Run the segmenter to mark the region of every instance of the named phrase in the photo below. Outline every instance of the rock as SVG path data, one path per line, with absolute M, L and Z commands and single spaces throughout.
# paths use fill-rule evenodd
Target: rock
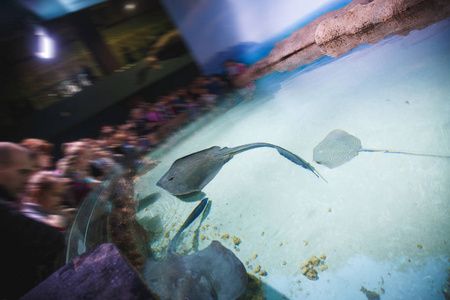
M 319 270 L 322 272 L 328 269 L 328 266 L 325 264 L 319 266 Z
M 316 269 L 317 266 L 319 270 L 320 271 L 324 271 L 328 269 L 328 267 L 325 263 L 326 255 L 322 254 L 319 259 L 317 256 L 312 256 L 307 260 L 302 263 L 300 267 L 301 273 L 311 280 L 316 280 L 320 277 L 318 277 L 318 273 Z
M 315 256 L 312 256 L 309 260 L 312 266 L 318 266 L 320 262 L 320 259 Z
M 301 269 L 301 273 L 304 275 L 306 275 L 307 271 L 308 272 L 310 268 L 306 266 L 303 266 Z
M 86 299 L 158 299 L 152 293 L 136 271 L 120 253 L 118 249 L 112 244 L 102 244 L 91 252 L 85 254 L 75 259 L 61 268 L 28 293 L 22 299 L 28 300 L 37 299 L 63 299 L 67 300 Z
M 259 273 L 261 270 L 261 266 L 259 265 L 257 265 L 254 270 L 255 273 Z
M 373 291 L 368 290 L 364 287 L 361 287 L 360 291 L 364 293 L 366 296 L 368 300 L 380 300 L 380 295 L 377 293 Z
M 236 246 L 239 245 L 241 243 L 241 239 L 235 236 L 233 236 L 232 240 L 235 246 L 236 244 Z
M 341 55 L 362 44 L 375 43 L 389 35 L 396 34 L 404 35 L 415 29 L 420 29 L 450 16 L 450 2 L 446 0 L 354 0 L 343 8 L 324 14 L 292 34 L 287 38 L 279 42 L 266 57 L 252 65 L 233 82 L 240 86 L 244 86 L 258 78 L 273 71 L 284 71 L 291 70 L 312 62 L 325 55 L 336 57 Z
M 313 280 L 317 280 L 319 278 L 318 275 L 317 271 L 316 270 L 311 268 L 312 269 L 310 269 L 304 274 L 308 279 Z

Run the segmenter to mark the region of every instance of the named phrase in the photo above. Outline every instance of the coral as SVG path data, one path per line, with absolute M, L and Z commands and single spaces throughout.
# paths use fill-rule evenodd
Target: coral
M 132 186 L 132 180 L 129 178 L 120 178 L 115 187 L 116 191 L 112 198 L 112 200 L 114 207 L 108 219 L 108 233 L 109 231 L 111 241 L 115 244 L 122 253 L 136 269 L 140 270 L 142 269 L 149 254 L 148 252 L 147 243 L 149 237 L 147 231 L 144 230 L 136 220 L 136 214 L 135 201 L 133 197 L 134 192 Z

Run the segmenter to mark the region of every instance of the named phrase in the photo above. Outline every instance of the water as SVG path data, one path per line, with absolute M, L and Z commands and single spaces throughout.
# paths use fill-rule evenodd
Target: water
M 360 287 L 379 293 L 382 299 L 444 299 L 442 291 L 450 264 L 450 159 L 375 153 L 362 153 L 344 165 L 331 170 L 312 162 L 313 148 L 333 129 L 342 129 L 360 138 L 364 147 L 446 155 L 450 155 L 450 21 L 444 21 L 420 31 L 415 31 L 404 37 L 391 37 L 371 47 L 365 47 L 317 68 L 296 74 L 278 83 L 281 88 L 273 94 L 258 97 L 206 122 L 200 121 L 178 134 L 175 139 L 185 136 L 179 142 L 152 154 L 162 161 L 160 165 L 138 181 L 135 187 L 140 199 L 154 192 L 161 197 L 138 213 L 138 221 L 156 235 L 150 247 L 162 257 L 170 240 L 197 203 L 182 202 L 155 185 L 157 181 L 177 158 L 215 145 L 231 147 L 254 142 L 268 142 L 284 147 L 310 162 L 327 179 L 328 184 L 283 158 L 274 149 L 260 148 L 236 155 L 203 190 L 212 202 L 211 210 L 200 227 L 198 220 L 186 232 L 179 248 L 180 253 L 204 248 L 214 239 L 219 240 L 239 257 L 251 274 L 259 264 L 268 276 L 261 276 L 268 299 L 367 299 Z M 320 279 L 313 281 L 302 275 L 299 265 L 313 255 L 325 254 L 328 269 L 318 273 Z M 224 233 L 241 238 L 241 243 L 236 247 L 230 239 L 222 239 Z M 199 228 L 199 235 L 195 236 L 194 231 Z

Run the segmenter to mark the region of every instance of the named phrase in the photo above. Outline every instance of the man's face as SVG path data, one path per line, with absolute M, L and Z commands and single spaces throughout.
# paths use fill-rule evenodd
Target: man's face
M 22 193 L 29 178 L 33 171 L 33 165 L 31 160 L 26 152 L 17 151 L 12 154 L 12 159 L 11 163 L 7 166 L 0 169 L 0 185 L 6 189 L 12 196 L 18 197 Z

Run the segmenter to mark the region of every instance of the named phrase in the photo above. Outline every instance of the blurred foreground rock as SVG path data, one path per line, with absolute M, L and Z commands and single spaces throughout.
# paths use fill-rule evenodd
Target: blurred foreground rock
M 156 299 L 142 280 L 139 275 L 126 259 L 123 258 L 116 247 L 112 244 L 102 244 L 91 252 L 76 258 L 71 262 L 61 268 L 24 296 L 22 299 L 29 300 L 43 299 L 47 300 L 56 299 L 62 299 L 66 300 L 75 299 Z

